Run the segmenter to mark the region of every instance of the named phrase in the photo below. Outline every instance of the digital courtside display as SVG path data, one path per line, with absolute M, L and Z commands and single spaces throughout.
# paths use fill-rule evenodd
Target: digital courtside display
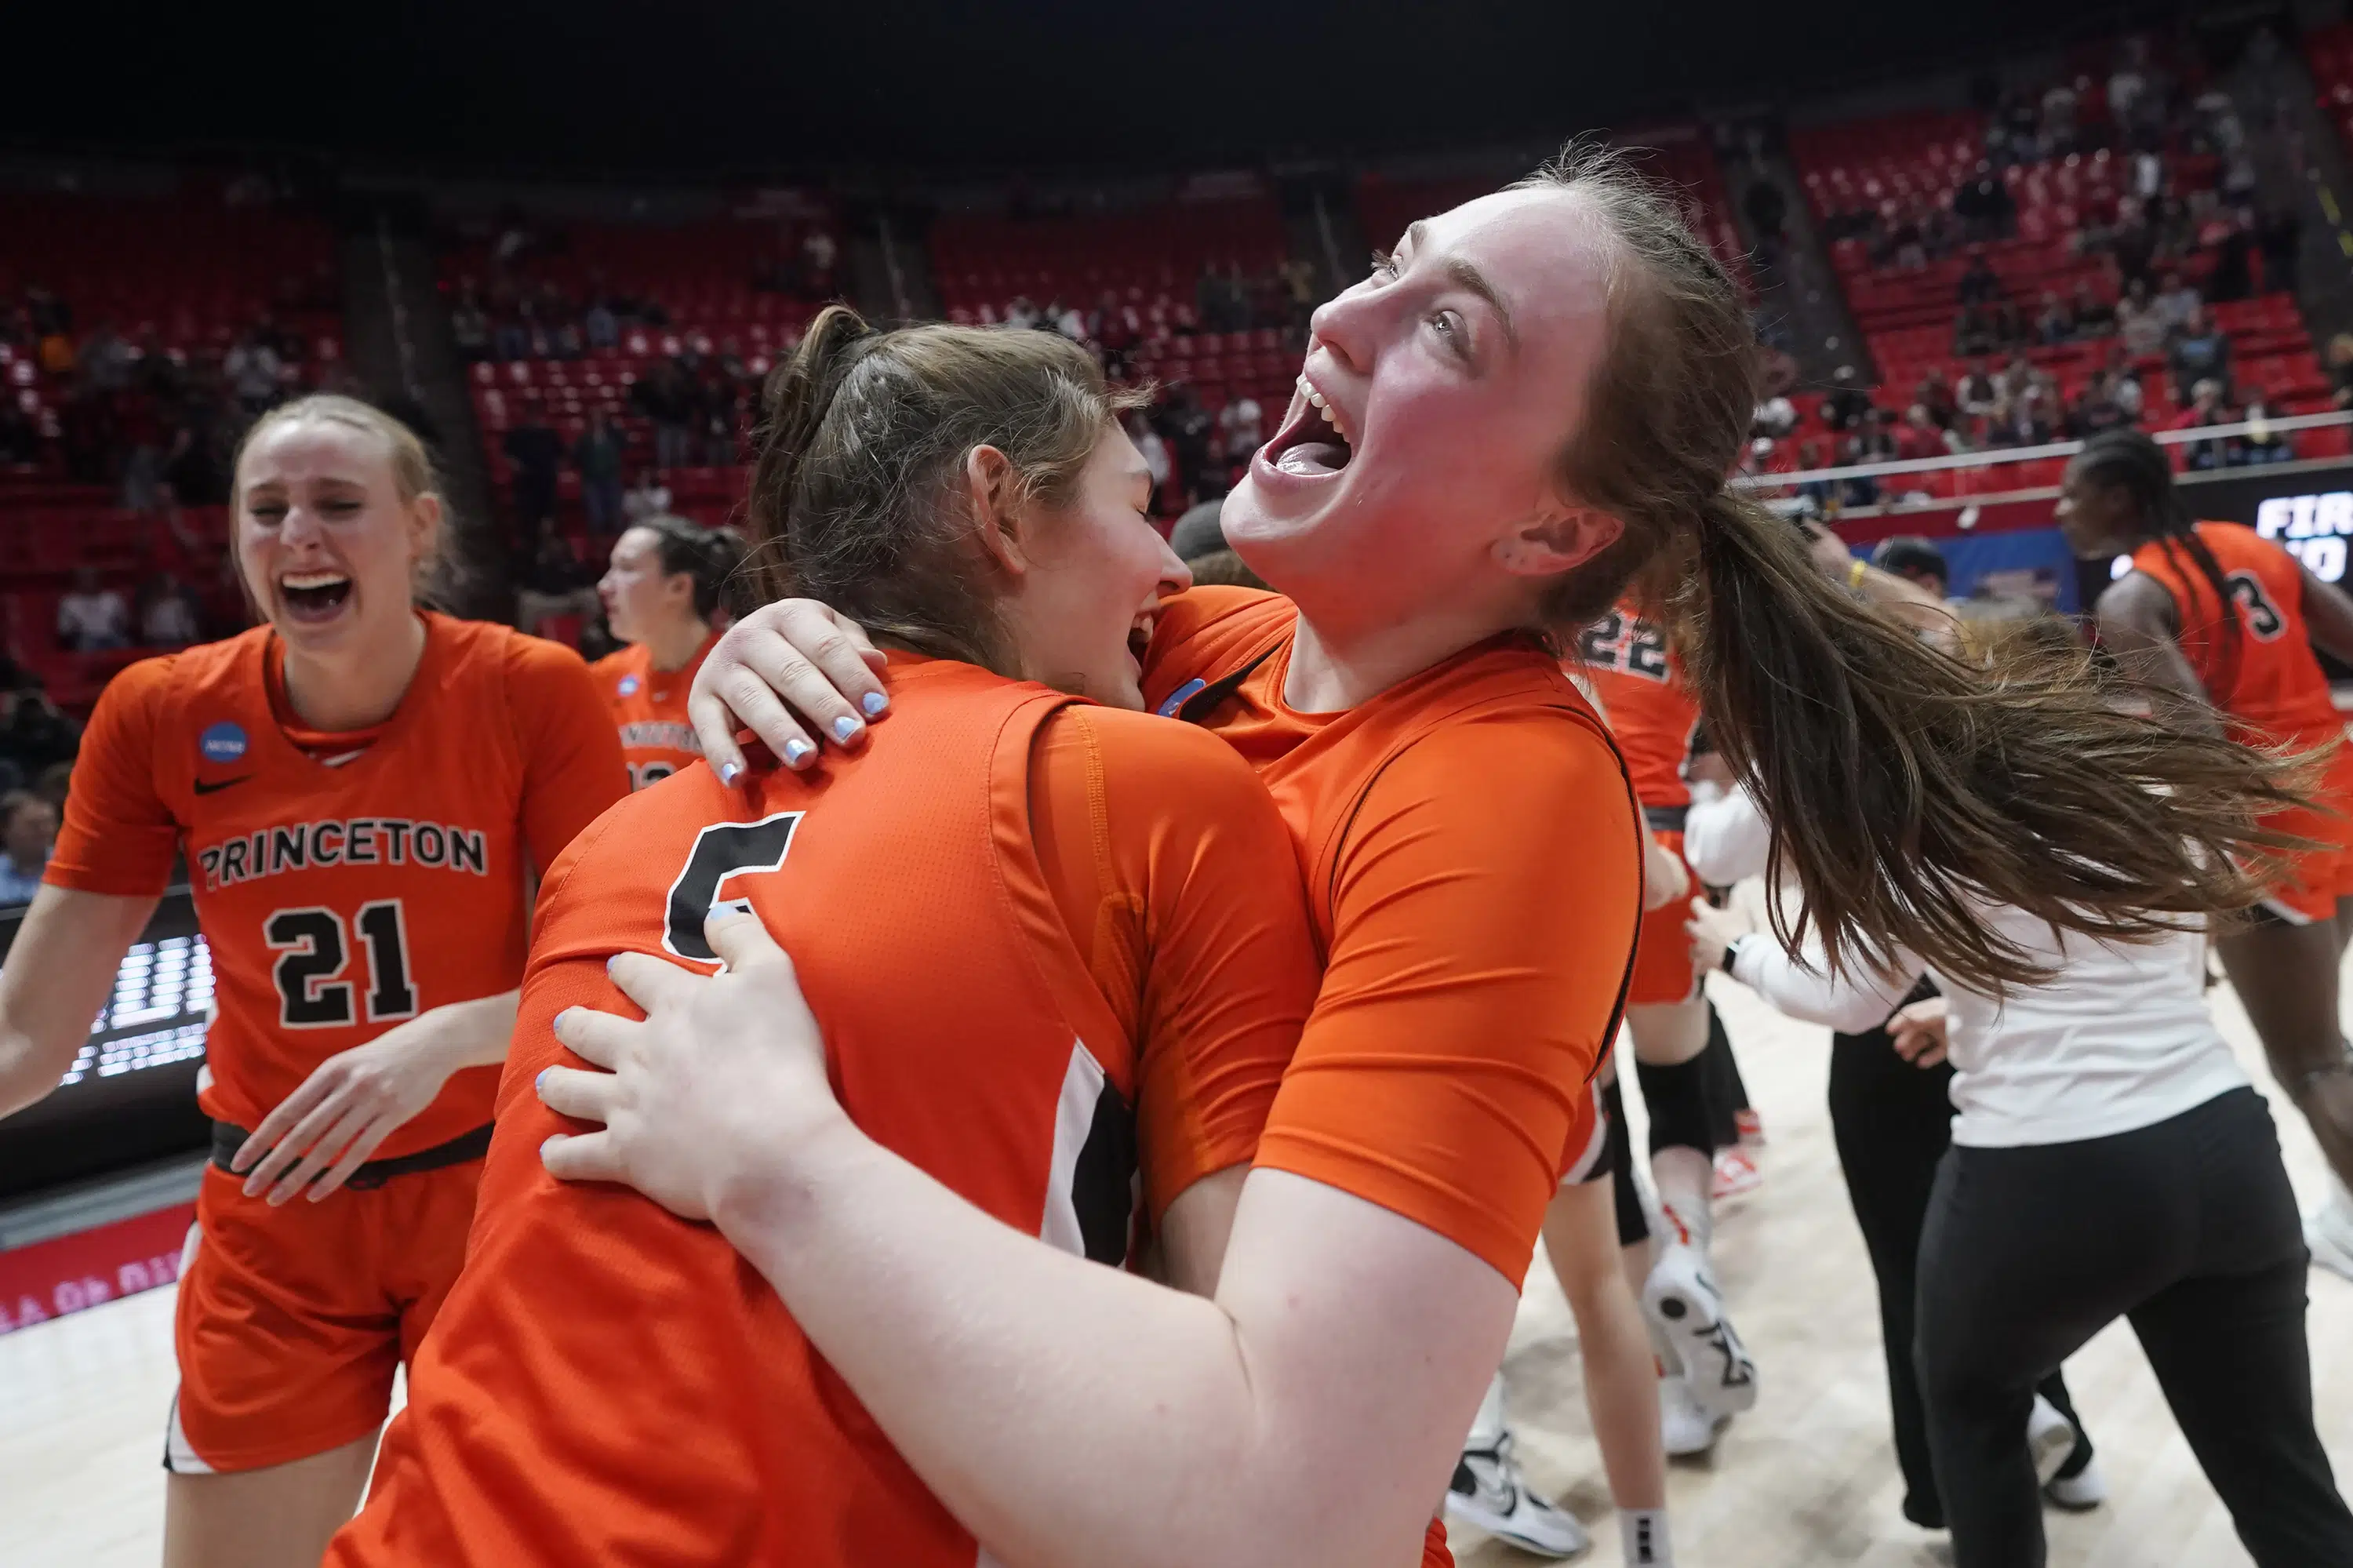
M 58 1087 L 44 1100 L 0 1122 L 0 1198 L 11 1197 L 205 1147 L 209 1128 L 195 1100 L 213 992 L 211 959 L 185 888 L 169 892 L 118 969 L 114 989 Z M 5 969 L 24 910 L 0 909 L 0 967 Z

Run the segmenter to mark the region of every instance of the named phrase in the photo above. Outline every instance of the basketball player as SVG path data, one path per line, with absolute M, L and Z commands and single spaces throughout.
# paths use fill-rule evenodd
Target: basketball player
M 614 730 L 576 653 L 509 630 L 417 609 L 412 595 L 438 561 L 443 513 L 427 454 L 406 427 L 356 400 L 322 395 L 265 414 L 245 440 L 234 466 L 231 546 L 263 625 L 233 639 L 131 665 L 101 695 L 75 769 L 62 837 L 0 980 L 0 1113 L 29 1104 L 56 1086 L 183 853 L 218 986 L 199 1098 L 216 1126 L 176 1305 L 180 1388 L 168 1422 L 164 1562 L 172 1568 L 275 1568 L 311 1564 L 360 1496 L 398 1365 L 412 1356 L 459 1267 L 522 969 L 533 874 L 626 788 Z
M 599 821 L 550 877 L 467 1272 L 447 1304 L 385 1447 L 369 1507 L 331 1551 L 333 1564 L 728 1563 L 971 1564 L 975 1542 L 912 1474 L 725 1239 L 623 1191 L 559 1184 L 540 1169 L 538 1145 L 568 1127 L 530 1095 L 532 1074 L 563 1059 L 548 1026 L 566 1005 L 612 1006 L 609 958 L 659 953 L 700 973 L 729 949 L 706 942 L 704 915 L 740 903 L 796 940 L 805 980 L 839 1031 L 845 1097 L 876 1136 L 1006 1224 L 1101 1264 L 1128 1259 L 1133 1181 L 1175 1282 L 1208 1289 L 1245 1167 L 1314 993 L 1317 969 L 1282 821 L 1246 766 L 1206 733 L 1140 713 L 1135 644 L 1186 572 L 1148 521 L 1151 475 L 1116 419 L 1124 405 L 1084 349 L 1055 335 L 937 326 L 877 334 L 837 306 L 823 312 L 768 390 L 751 511 L 774 576 L 853 607 L 891 643 L 895 721 L 860 753 L 807 776 L 769 767 L 733 791 L 697 767 Z M 918 1058 L 896 1047 L 928 1033 L 944 1048 Z M 1088 707 L 1024 676 L 1095 694 Z
M 2327 769 L 2317 790 L 2324 808 L 2284 815 L 2274 825 L 2327 847 L 2295 856 L 2252 920 L 2219 935 L 2215 945 L 2282 1086 L 2306 1117 L 2336 1175 L 2332 1199 L 2309 1225 L 2314 1254 L 2353 1275 L 2353 1212 L 2342 1183 L 2353 1178 L 2353 1067 L 2338 1017 L 2338 965 L 2353 929 L 2353 754 L 2313 648 L 2353 662 L 2353 599 L 2318 578 L 2285 550 L 2241 524 L 2196 521 L 2176 489 L 2165 450 L 2137 430 L 2095 436 L 2068 465 L 2055 516 L 2073 552 L 2086 560 L 2127 555 L 2132 567 L 2098 599 L 2098 636 L 2127 671 L 2164 695 L 2175 723 L 2309 755 Z
M 1713 1224 L 1711 1192 L 1717 1148 L 1736 1144 L 1730 1107 L 1705 1055 L 1731 1052 L 1728 1038 L 1690 966 L 1683 896 L 1647 911 L 1638 943 L 1626 1010 L 1636 1074 L 1649 1115 L 1651 1170 L 1661 1223 L 1653 1237 L 1641 1204 L 1620 1204 L 1620 1242 L 1651 1252 L 1641 1295 L 1647 1318 L 1662 1348 L 1661 1424 L 1667 1453 L 1688 1456 L 1710 1448 L 1732 1416 L 1755 1405 L 1756 1368 L 1728 1315 L 1709 1258 Z M 1587 681 L 1624 755 L 1662 874 L 1651 880 L 1687 889 L 1694 881 L 1682 853 L 1682 821 L 1692 797 L 1683 775 L 1700 725 L 1700 705 L 1675 676 L 1666 629 L 1643 620 L 1637 606 L 1620 603 L 1583 632 L 1572 673 Z
M 1794 530 L 1724 486 L 1754 407 L 1754 334 L 1737 291 L 1664 197 L 1600 154 L 1577 149 L 1540 176 L 1412 227 L 1396 256 L 1316 313 L 1301 394 L 1224 510 L 1229 540 L 1287 599 L 1195 589 L 1155 617 L 1146 700 L 1215 729 L 1258 768 L 1288 822 L 1327 968 L 1245 1187 L 1211 1301 L 1072 1261 L 988 1217 L 859 1130 L 828 1087 L 822 1039 L 759 924 L 733 923 L 737 964 L 715 979 L 624 963 L 617 978 L 650 1011 L 643 1022 L 575 1007 L 557 1032 L 611 1075 L 552 1072 L 542 1094 L 605 1129 L 555 1141 L 543 1156 L 559 1175 L 627 1181 L 673 1207 L 716 1221 L 944 1504 L 1003 1560 L 1049 1564 L 1401 1561 L 1438 1500 L 1504 1345 L 1545 1209 L 1596 1126 L 1590 1086 L 1617 1020 L 1640 916 L 1641 824 L 1608 733 L 1559 671 L 1559 646 L 1654 566 L 1696 615 L 1683 658 L 1718 747 L 1769 803 L 1812 919 L 1841 960 L 1918 942 L 1988 985 L 2016 968 L 2018 947 L 1961 915 L 1966 890 L 1988 884 L 2063 926 L 2141 934 L 2162 910 L 2254 898 L 2233 861 L 2248 798 L 2285 800 L 2236 747 L 2147 729 L 2091 683 L 1965 667 L 1820 579 Z M 716 695 L 764 679 L 828 727 L 880 688 L 842 620 L 799 605 L 761 611 L 721 640 L 690 704 L 723 779 L 743 767 Z M 806 736 L 773 692 L 750 725 L 775 747 Z M 1646 1520 L 1622 1520 L 1631 1562 L 1666 1560 Z M 2124 788 L 2112 742 L 2128 732 L 2142 749 Z
M 691 683 L 711 646 L 726 582 L 742 562 L 742 542 L 727 529 L 701 527 L 683 518 L 660 514 L 631 526 L 617 538 L 597 588 L 612 634 L 629 645 L 596 662 L 590 669 L 616 717 L 633 790 L 658 781 L 700 756 L 684 708 Z

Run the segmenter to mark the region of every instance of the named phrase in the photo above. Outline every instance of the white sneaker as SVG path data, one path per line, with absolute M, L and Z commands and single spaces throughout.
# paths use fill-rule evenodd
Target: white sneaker
M 1709 1452 L 1730 1423 L 1731 1416 L 1712 1414 L 1694 1397 L 1687 1380 L 1680 1373 L 1663 1375 L 1659 1382 L 1662 1439 L 1664 1452 L 1671 1457 L 1690 1457 Z
M 1663 1246 L 1642 1290 L 1641 1304 L 1647 1316 L 1675 1351 L 1693 1397 L 1711 1414 L 1728 1416 L 1752 1409 L 1757 1400 L 1757 1370 L 1724 1308 L 1721 1295 L 1697 1252 L 1685 1245 Z
M 2027 1427 L 2027 1442 L 2039 1486 L 2049 1487 L 2072 1454 L 2077 1438 L 2073 1425 L 2046 1398 L 2038 1393 L 2033 1399 Z
M 1513 1456 L 1511 1436 L 1501 1433 L 1493 1446 L 1467 1447 L 1461 1453 L 1444 1503 L 1450 1519 L 1478 1528 L 1531 1553 L 1552 1558 L 1568 1558 L 1590 1549 L 1591 1539 L 1574 1517 L 1534 1494 L 1525 1484 Z
M 2305 1235 L 2313 1264 L 2353 1280 L 2353 1200 L 2343 1183 L 2331 1176 L 2327 1199 L 2306 1218 Z
M 2107 1499 L 2108 1489 L 2095 1458 L 2075 1476 L 2063 1478 L 2052 1478 L 2042 1489 L 2045 1497 L 2054 1505 L 2071 1511 L 2083 1511 L 2096 1508 Z

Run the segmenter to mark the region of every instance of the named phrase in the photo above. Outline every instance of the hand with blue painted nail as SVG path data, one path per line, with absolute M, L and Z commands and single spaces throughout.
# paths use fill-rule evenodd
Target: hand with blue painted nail
M 582 1006 L 567 1007 L 553 1022 L 556 1039 L 594 1070 L 552 1065 L 534 1085 L 540 1100 L 560 1115 L 594 1125 L 592 1131 L 551 1139 L 542 1146 L 543 1163 L 558 1179 L 629 1184 L 685 1219 L 712 1220 L 734 1194 L 761 1190 L 787 1171 L 795 1154 L 850 1126 L 827 1077 L 824 1041 L 803 997 L 790 959 L 755 916 L 723 909 L 706 921 L 706 938 L 726 965 L 717 975 L 702 975 L 648 954 L 621 953 L 607 965 L 612 980 L 646 1014 L 638 1021 Z
M 697 674 L 689 700 L 689 715 L 706 758 L 725 783 L 740 778 L 743 759 L 734 733 L 747 728 L 791 768 L 807 768 L 818 756 L 819 739 L 847 748 L 862 743 L 868 724 L 887 715 L 890 698 L 880 677 L 886 660 L 859 624 L 817 600 L 794 599 L 768 604 L 733 623 L 712 648 Z

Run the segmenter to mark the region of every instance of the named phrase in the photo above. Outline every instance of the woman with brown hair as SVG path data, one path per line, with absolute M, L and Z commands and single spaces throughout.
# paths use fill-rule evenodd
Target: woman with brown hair
M 2262 757 L 2118 711 L 2080 670 L 2027 657 L 1989 674 L 1936 651 L 1819 577 L 1799 533 L 1726 485 L 1754 408 L 1755 337 L 1737 290 L 1664 196 L 1604 154 L 1576 150 L 1524 184 L 1412 226 L 1395 257 L 1317 313 L 1298 397 L 1226 508 L 1229 542 L 1289 599 L 1199 591 L 1163 607 L 1145 672 L 1147 698 L 1229 738 L 1273 789 L 1304 866 L 1325 977 L 1250 1173 L 1211 1300 L 1077 1265 L 987 1219 L 871 1141 L 840 1109 L 787 961 L 755 928 L 733 936 L 744 961 L 712 980 L 623 968 L 646 1022 L 580 1012 L 558 1025 L 566 1044 L 615 1074 L 551 1074 L 547 1101 L 606 1129 L 554 1142 L 543 1158 L 562 1176 L 628 1181 L 669 1205 L 716 1220 L 944 1503 L 1004 1559 L 1046 1564 L 1400 1562 L 1430 1517 L 1504 1341 L 1547 1202 L 1592 1137 L 1591 1086 L 1618 1020 L 1641 903 L 1641 821 L 1608 735 L 1558 671 L 1557 643 L 1633 588 L 1669 625 L 1716 745 L 1768 806 L 1778 851 L 1836 969 L 1894 944 L 1996 991 L 2036 966 L 1970 903 L 1986 892 L 2073 930 L 2132 939 L 2259 895 L 2232 854 L 2260 840 L 2251 818 L 2284 796 Z M 850 701 L 881 692 L 839 620 L 771 608 L 722 641 L 696 699 L 723 779 L 742 768 L 717 698 L 778 749 L 803 736 L 775 694 L 854 738 L 864 727 Z M 1630 1560 L 1664 1561 L 1640 1539 L 1654 1520 L 1627 1520 Z

